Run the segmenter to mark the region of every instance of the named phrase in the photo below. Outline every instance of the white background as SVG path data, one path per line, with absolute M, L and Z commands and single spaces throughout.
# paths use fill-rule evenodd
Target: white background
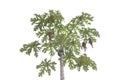
M 62 13 L 65 18 L 65 21 L 68 22 L 71 18 L 76 16 L 77 15 L 81 14 L 81 12 L 85 12 L 89 13 L 94 16 L 94 21 L 91 26 L 91 27 L 95 27 L 100 33 L 101 36 L 94 45 L 94 48 L 89 47 L 89 49 L 87 49 L 87 53 L 97 64 L 98 68 L 97 72 L 90 69 L 88 72 L 84 72 L 82 69 L 80 73 L 76 70 L 71 70 L 70 71 L 68 67 L 65 67 L 65 80 L 116 80 L 120 80 L 119 73 L 120 75 L 120 47 L 119 49 L 120 41 L 119 35 L 120 33 L 120 11 L 119 6 L 120 8 L 120 4 L 119 0 L 0 0 L 0 80 L 59 80 L 59 63 L 58 63 L 56 72 L 52 72 L 52 76 L 44 75 L 42 78 L 37 76 L 39 71 L 36 69 L 36 65 L 40 63 L 42 56 L 41 55 L 38 59 L 33 56 L 33 54 L 30 56 L 25 55 L 25 53 L 20 53 L 19 50 L 21 46 L 22 48 L 22 44 L 31 42 L 37 39 L 36 35 L 34 34 L 33 27 L 30 22 L 30 18 L 32 18 L 34 13 L 40 13 L 40 14 L 49 10 L 50 9 L 58 10 Z

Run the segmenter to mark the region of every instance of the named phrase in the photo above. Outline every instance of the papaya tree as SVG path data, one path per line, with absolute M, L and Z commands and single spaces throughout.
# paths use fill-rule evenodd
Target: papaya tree
M 31 23 L 34 27 L 34 31 L 38 38 L 39 39 L 27 44 L 23 44 L 23 47 L 21 48 L 20 49 L 21 52 L 25 52 L 28 56 L 29 55 L 34 52 L 34 56 L 37 57 L 42 54 L 38 54 L 41 53 L 39 52 L 46 53 L 47 56 L 49 55 L 51 57 L 49 60 L 47 57 L 45 58 L 35 67 L 38 69 L 39 69 L 39 76 L 41 77 L 43 74 L 48 73 L 48 75 L 51 75 L 51 70 L 56 71 L 56 66 L 57 62 L 54 60 L 52 60 L 53 56 L 54 58 L 56 54 L 57 56 L 58 54 L 60 62 L 61 78 L 60 80 L 64 80 L 64 71 L 63 67 L 66 66 L 68 66 L 71 70 L 76 69 L 79 71 L 82 69 L 85 71 L 88 71 L 90 67 L 91 68 L 94 70 L 97 70 L 97 66 L 95 62 L 89 57 L 87 55 L 85 51 L 87 50 L 87 45 L 85 44 L 91 45 L 92 48 L 94 46 L 93 43 L 96 42 L 97 38 L 100 37 L 99 32 L 94 28 L 87 27 L 92 24 L 91 23 L 93 20 L 93 15 L 92 17 L 89 13 L 85 13 L 83 12 L 79 15 L 73 18 L 66 24 L 64 24 L 64 18 L 60 12 L 61 11 L 49 10 L 49 11 L 42 14 L 34 14 L 34 16 L 35 17 L 31 18 Z

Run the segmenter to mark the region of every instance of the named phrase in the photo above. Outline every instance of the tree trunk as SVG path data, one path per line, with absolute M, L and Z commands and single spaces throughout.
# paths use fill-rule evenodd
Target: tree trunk
M 63 58 L 63 54 L 60 58 L 60 80 L 64 80 L 64 69 Z

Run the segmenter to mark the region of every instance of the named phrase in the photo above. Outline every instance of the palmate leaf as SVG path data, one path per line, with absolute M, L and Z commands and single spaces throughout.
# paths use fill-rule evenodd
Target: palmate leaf
M 89 59 L 91 58 L 87 56 L 87 54 L 80 55 L 80 57 L 76 57 L 75 55 L 71 55 L 74 53 L 67 53 L 64 57 L 64 62 L 65 64 L 63 65 L 67 64 L 68 64 L 68 65 L 71 70 L 76 69 L 79 71 L 80 71 L 82 67 L 84 71 L 88 71 L 90 67 L 94 70 L 97 70 L 97 66 L 95 62 L 91 59 Z
M 57 69 L 55 68 L 56 62 L 53 61 L 53 62 L 50 60 L 44 59 L 40 64 L 36 66 L 37 70 L 38 68 L 40 72 L 39 71 L 39 76 L 42 76 L 45 72 L 48 73 L 49 76 L 51 74 L 51 70 L 55 70 L 54 71 Z
M 38 53 L 40 48 L 39 45 L 41 44 L 37 41 L 35 41 L 28 44 L 23 44 L 23 46 L 20 50 L 21 52 L 25 52 L 27 55 L 31 55 L 29 54 L 33 51 L 34 52 L 34 56 L 37 57 L 38 57 Z
M 90 67 L 94 70 L 97 70 L 97 68 L 96 64 L 93 60 L 89 59 L 91 58 L 86 55 L 88 54 L 84 54 L 82 55 L 78 58 L 76 58 L 76 66 L 79 72 L 81 68 L 82 67 L 84 71 L 88 71 Z

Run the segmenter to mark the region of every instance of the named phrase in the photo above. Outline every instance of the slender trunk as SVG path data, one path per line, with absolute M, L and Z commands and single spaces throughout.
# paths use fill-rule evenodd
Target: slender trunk
M 63 58 L 63 54 L 60 58 L 60 80 L 64 80 L 64 69 Z

